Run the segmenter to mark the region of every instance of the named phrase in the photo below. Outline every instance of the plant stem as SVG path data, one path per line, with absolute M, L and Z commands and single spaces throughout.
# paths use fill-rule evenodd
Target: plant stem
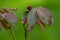
M 28 34 L 27 28 L 25 31 L 25 40 L 27 40 Z
M 11 26 L 10 25 L 10 30 L 13 40 L 17 40 L 15 38 L 14 32 Z
M 25 33 L 25 40 L 27 40 L 28 33 L 27 29 L 28 23 L 25 28 L 25 25 L 23 25 L 23 26 Z
M 25 31 L 25 40 L 27 40 L 27 39 L 26 28 Z

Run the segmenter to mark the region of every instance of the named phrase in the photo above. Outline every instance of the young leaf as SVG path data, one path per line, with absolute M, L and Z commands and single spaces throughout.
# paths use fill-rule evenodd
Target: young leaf
M 32 9 L 28 14 L 27 21 L 29 25 L 29 26 L 27 27 L 32 28 L 37 21 L 38 19 L 38 17 L 36 13 L 36 8 Z
M 15 14 L 8 12 L 10 13 L 6 13 L 4 19 L 9 22 L 13 24 L 15 24 L 17 22 L 17 18 Z
M 37 14 L 39 17 L 39 19 L 43 20 L 41 21 L 47 24 L 49 24 L 50 15 L 51 16 L 52 16 L 50 11 L 47 9 L 42 7 L 38 7 L 37 10 Z

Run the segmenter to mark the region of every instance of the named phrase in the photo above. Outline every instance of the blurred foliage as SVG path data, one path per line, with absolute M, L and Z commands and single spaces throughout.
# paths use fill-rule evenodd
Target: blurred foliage
M 16 40 L 24 40 L 24 30 L 21 23 L 21 17 L 23 12 L 24 14 L 24 10 L 25 11 L 27 6 L 32 5 L 33 7 L 37 7 L 41 6 L 49 9 L 50 10 L 51 10 L 54 20 L 54 25 L 53 23 L 51 27 L 50 27 L 47 25 L 46 24 L 45 30 L 46 31 L 42 32 L 40 27 L 38 26 L 40 25 L 35 25 L 34 29 L 29 33 L 28 40 L 60 40 L 60 18 L 59 20 L 60 14 L 60 0 L 0 0 L 0 8 L 17 8 L 19 10 L 15 11 L 16 16 L 17 14 L 18 19 L 18 23 L 16 25 L 17 29 L 14 31 L 16 36 Z M 3 27 L 2 30 L 0 32 L 0 40 L 12 40 L 11 34 L 9 30 L 5 30 Z

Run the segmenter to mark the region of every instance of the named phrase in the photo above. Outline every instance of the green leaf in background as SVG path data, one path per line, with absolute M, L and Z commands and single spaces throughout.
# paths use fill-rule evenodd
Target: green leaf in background
M 33 7 L 33 8 L 42 6 L 43 7 L 49 9 L 51 12 L 54 20 L 54 24 L 50 27 L 49 28 L 46 24 L 46 28 L 44 32 L 41 31 L 39 26 L 38 25 L 34 25 L 36 26 L 32 29 L 34 30 L 29 33 L 28 40 L 60 40 L 60 17 L 59 19 L 60 15 L 60 0 L 0 0 L 0 8 L 17 8 L 19 10 L 15 12 L 18 18 L 18 22 L 16 26 L 17 26 L 17 30 L 15 31 L 16 39 L 17 40 L 25 40 L 24 33 L 24 32 L 21 22 L 20 24 L 21 17 L 24 12 L 25 11 L 27 6 L 32 5 Z M 10 32 L 3 29 L 2 30 L 0 33 L 0 40 L 12 40 L 12 38 Z

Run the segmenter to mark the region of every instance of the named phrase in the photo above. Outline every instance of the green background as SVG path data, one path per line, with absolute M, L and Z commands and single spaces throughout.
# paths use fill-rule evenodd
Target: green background
M 54 22 L 50 28 L 48 25 L 46 25 L 45 30 L 43 33 L 41 29 L 39 26 L 39 25 L 36 24 L 31 32 L 29 32 L 28 39 L 29 40 L 60 40 L 60 0 L 0 0 L 0 8 L 17 8 L 19 10 L 15 11 L 16 16 L 17 14 L 18 19 L 18 23 L 16 25 L 17 29 L 13 32 L 15 32 L 16 40 L 25 40 L 24 37 L 24 30 L 21 23 L 21 16 L 23 12 L 24 14 L 24 10 L 25 11 L 27 6 L 32 5 L 34 7 L 32 8 L 37 7 L 41 6 L 49 9 L 50 10 L 51 10 L 53 16 Z M 0 40 L 12 40 L 11 34 L 9 30 L 5 30 L 3 27 L 2 30 L 0 32 Z

